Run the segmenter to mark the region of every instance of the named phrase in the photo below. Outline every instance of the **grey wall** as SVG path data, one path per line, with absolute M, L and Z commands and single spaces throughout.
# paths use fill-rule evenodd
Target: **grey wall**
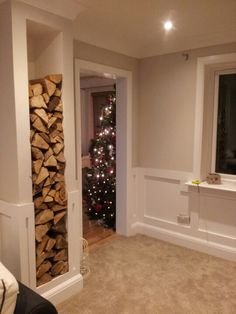
M 234 52 L 236 52 L 236 43 L 224 45 L 205 48 L 189 51 L 189 59 L 185 60 L 181 53 L 177 53 L 147 58 L 140 60 L 139 104 L 139 135 L 138 156 L 139 164 L 144 167 L 173 170 L 186 171 L 192 171 L 193 167 L 193 150 L 195 107 L 196 80 L 197 58 L 199 57 Z
M 74 41 L 74 57 L 84 60 L 97 63 L 130 71 L 132 72 L 133 84 L 133 103 L 132 128 L 133 132 L 132 144 L 133 142 L 132 149 L 132 160 L 133 166 L 138 165 L 138 149 L 137 144 L 139 139 L 138 138 L 138 79 L 139 81 L 138 73 L 139 63 L 138 59 L 130 57 L 117 53 L 104 49 L 96 47 L 95 46 L 78 41 Z

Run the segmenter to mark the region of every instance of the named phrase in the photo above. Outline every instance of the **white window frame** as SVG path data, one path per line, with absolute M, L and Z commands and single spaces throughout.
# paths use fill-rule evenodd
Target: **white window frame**
M 219 81 L 220 75 L 235 74 L 236 74 L 236 68 L 231 69 L 216 71 L 215 74 L 215 78 L 214 83 L 215 81 L 214 92 L 214 103 L 213 122 L 213 135 L 212 146 L 211 165 L 211 172 L 216 172 L 216 159 L 217 139 L 217 130 L 218 110 L 218 106 L 219 86 Z M 236 180 L 236 175 L 232 174 L 218 173 L 221 175 L 222 179 L 225 179 Z
M 205 75 L 207 67 L 218 67 L 226 64 L 225 68 L 229 68 L 229 64 L 232 65 L 232 68 L 235 68 L 236 60 L 236 53 L 230 53 L 228 54 L 217 55 L 205 57 L 200 57 L 197 59 L 196 95 L 195 114 L 194 137 L 194 143 L 193 166 L 193 178 L 203 180 L 206 178 L 201 176 L 202 162 L 202 154 L 203 130 L 204 106 L 205 79 Z M 229 182 L 228 190 L 236 192 L 236 175 L 227 175 L 227 180 L 224 175 L 221 181 L 227 181 L 224 189 L 227 190 L 227 186 Z M 230 186 L 232 182 L 234 186 L 233 190 Z

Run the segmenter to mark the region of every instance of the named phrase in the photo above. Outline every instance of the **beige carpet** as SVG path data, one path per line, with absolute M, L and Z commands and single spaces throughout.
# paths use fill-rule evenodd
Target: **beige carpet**
M 171 314 L 236 314 L 236 263 L 223 260 L 141 235 L 128 238 L 119 236 L 90 253 L 91 275 L 84 281 L 84 291 L 58 306 L 59 314 Z

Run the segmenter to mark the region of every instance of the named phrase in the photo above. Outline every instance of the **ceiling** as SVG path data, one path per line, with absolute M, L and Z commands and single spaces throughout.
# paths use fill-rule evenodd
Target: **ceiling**
M 157 55 L 180 51 L 185 51 L 190 49 L 209 46 L 236 41 L 236 0 L 49 0 L 20 0 L 41 8 L 73 20 L 74 32 L 74 37 L 79 40 L 107 49 L 138 58 L 142 58 Z M 174 29 L 168 33 L 163 30 L 163 22 L 170 18 L 174 24 Z

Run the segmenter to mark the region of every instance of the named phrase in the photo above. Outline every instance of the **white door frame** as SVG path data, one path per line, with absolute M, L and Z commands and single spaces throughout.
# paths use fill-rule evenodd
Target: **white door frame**
M 87 70 L 112 75 L 116 77 L 116 128 L 117 132 L 116 139 L 116 217 L 116 229 L 117 233 L 127 236 L 131 235 L 131 223 L 132 201 L 132 121 L 132 73 L 129 71 L 119 69 L 79 59 L 75 59 L 75 84 L 76 102 L 75 119 L 76 123 L 77 167 L 77 171 L 79 188 L 81 191 L 82 185 L 82 181 L 81 170 L 82 166 L 81 155 L 81 115 L 80 92 L 80 71 Z M 82 212 L 82 203 L 80 209 Z

